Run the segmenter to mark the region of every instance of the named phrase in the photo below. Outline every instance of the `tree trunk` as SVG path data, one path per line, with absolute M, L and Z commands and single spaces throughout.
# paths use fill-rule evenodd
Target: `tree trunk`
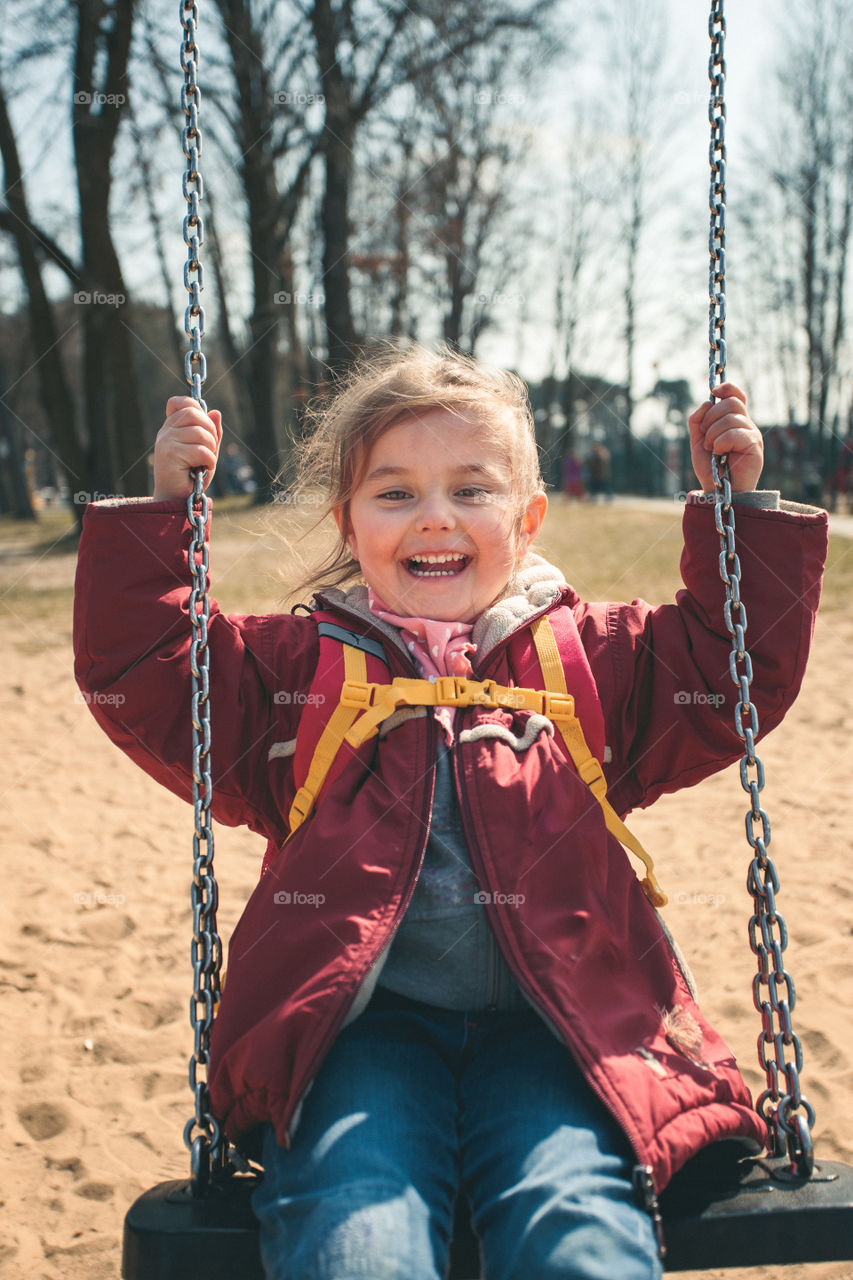
M 328 362 L 334 371 L 343 368 L 354 358 L 356 342 L 350 300 L 348 255 L 349 241 L 349 222 L 348 209 L 351 174 L 351 158 L 355 131 L 347 121 L 333 124 L 327 120 L 325 152 L 326 183 L 321 212 L 321 222 L 323 237 L 323 279 Z
M 349 198 L 356 127 L 341 65 L 334 17 L 329 0 L 315 0 L 311 15 L 318 63 L 325 102 L 325 113 L 321 146 L 325 161 L 325 187 L 321 208 L 321 225 L 323 240 L 322 262 L 328 363 L 333 371 L 344 368 L 355 355 L 355 338 L 350 299 L 348 251 L 349 247 Z
M 6 371 L 0 358 L 0 456 L 2 460 L 0 475 L 2 479 L 2 500 L 6 510 L 17 520 L 36 520 L 36 514 L 32 504 L 11 412 L 7 402 L 7 382 Z
M 391 334 L 397 336 L 402 336 L 408 327 L 408 295 L 410 256 L 410 239 L 409 226 L 411 211 L 407 197 L 411 185 L 409 176 L 413 145 L 411 139 L 405 139 L 403 143 L 403 166 L 399 197 L 396 202 L 394 211 L 395 247 L 397 255 L 395 284 L 391 302 Z
M 18 151 L 7 110 L 5 95 L 0 87 L 0 146 L 4 167 L 5 202 L 13 215 L 13 233 L 27 297 L 33 353 L 37 357 L 36 368 L 40 397 L 51 432 L 53 446 L 71 492 L 76 494 L 90 482 L 83 453 L 78 439 L 74 401 L 65 376 L 54 319 L 44 287 L 30 229 L 31 224 Z M 83 504 L 73 506 L 78 525 L 82 522 Z
M 73 137 L 79 202 L 83 273 L 92 286 L 78 302 L 84 307 L 85 379 L 90 465 L 104 492 L 147 494 L 150 435 L 141 417 L 130 339 L 131 315 L 120 265 L 111 234 L 109 215 L 112 158 L 127 86 L 127 67 L 134 12 L 133 0 L 112 6 L 113 23 L 106 37 L 103 30 L 103 5 L 96 0 L 77 0 L 78 21 L 74 63 Z M 95 76 L 101 69 L 105 39 L 107 59 L 103 74 Z
M 252 264 L 253 308 L 249 321 L 250 347 L 248 354 L 248 380 L 253 423 L 251 445 L 256 483 L 256 500 L 260 503 L 271 502 L 274 477 L 280 464 L 280 449 L 276 428 L 277 416 L 275 392 L 278 326 L 282 306 L 290 304 L 279 289 L 280 280 L 272 270 L 273 237 L 275 210 L 278 199 L 271 167 L 250 163 L 247 156 L 244 179 L 249 203 L 249 238 Z

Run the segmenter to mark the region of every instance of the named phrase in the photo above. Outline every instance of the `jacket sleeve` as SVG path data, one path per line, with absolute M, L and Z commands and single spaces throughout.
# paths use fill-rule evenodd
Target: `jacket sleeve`
M 192 799 L 192 755 L 189 590 L 188 549 L 192 536 L 184 502 L 141 500 L 88 505 L 84 520 L 75 585 L 74 618 L 75 676 L 90 710 L 110 739 L 155 779 L 182 798 Z M 280 843 L 288 833 L 284 819 L 270 796 L 266 758 L 272 736 L 296 738 L 299 699 L 277 693 L 309 686 L 319 653 L 315 630 L 305 616 L 225 617 L 211 598 L 209 623 L 211 751 L 214 818 L 227 825 L 245 825 Z
M 720 549 L 711 502 L 686 504 L 681 572 L 684 585 L 673 604 L 653 608 L 640 599 L 630 604 L 589 605 L 579 623 L 604 703 L 608 757 L 605 766 L 610 801 L 620 814 L 649 805 L 662 794 L 690 786 L 742 756 L 743 745 L 734 727 L 734 708 L 741 695 L 730 674 L 731 639 L 724 620 L 725 587 L 720 574 Z M 819 601 L 827 546 L 827 514 L 817 509 L 784 502 L 778 511 L 736 504 L 736 549 L 741 563 L 741 593 L 747 619 L 746 644 L 752 660 L 751 698 L 757 710 L 760 738 L 778 725 L 798 694 L 804 675 Z

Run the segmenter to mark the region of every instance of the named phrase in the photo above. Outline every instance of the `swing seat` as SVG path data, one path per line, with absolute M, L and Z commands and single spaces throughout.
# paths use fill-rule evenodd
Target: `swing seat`
M 190 1180 L 163 1182 L 143 1193 L 129 1209 L 125 1218 L 121 1275 L 124 1280 L 265 1280 L 260 1259 L 258 1225 L 249 1201 L 260 1180 L 253 1176 L 233 1176 L 223 1189 L 217 1188 L 205 1197 L 193 1197 Z M 448 1280 L 476 1280 L 481 1274 L 479 1245 L 470 1224 L 470 1209 L 462 1195 L 456 1201 Z
M 793 1179 L 787 1173 L 787 1159 L 747 1159 L 725 1174 L 707 1165 L 681 1171 L 660 1199 L 667 1247 L 666 1271 L 675 1272 L 746 1266 L 853 1260 L 853 1168 L 842 1163 L 820 1162 L 810 1180 Z M 204 1198 L 192 1197 L 189 1180 L 161 1183 L 140 1196 L 125 1216 L 122 1280 L 263 1280 L 257 1226 L 249 1201 L 258 1179 L 234 1175 L 223 1191 L 217 1188 Z M 468 1202 L 461 1194 L 456 1201 L 448 1280 L 478 1280 L 481 1276 L 479 1245 L 471 1226 Z
M 787 1158 L 758 1158 L 743 1160 L 723 1174 L 712 1166 L 682 1169 L 660 1197 L 666 1248 L 665 1271 L 674 1272 L 721 1268 L 853 1260 L 853 1167 L 838 1162 L 816 1161 L 813 1175 L 808 1181 L 789 1175 Z

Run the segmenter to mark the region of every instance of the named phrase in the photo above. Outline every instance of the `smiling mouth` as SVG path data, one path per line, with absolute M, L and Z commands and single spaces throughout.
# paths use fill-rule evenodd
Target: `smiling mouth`
M 471 558 L 460 553 L 453 553 L 443 557 L 429 556 L 422 559 L 410 558 L 405 562 L 408 571 L 414 576 L 421 578 L 430 578 L 448 576 L 457 576 L 464 571 Z

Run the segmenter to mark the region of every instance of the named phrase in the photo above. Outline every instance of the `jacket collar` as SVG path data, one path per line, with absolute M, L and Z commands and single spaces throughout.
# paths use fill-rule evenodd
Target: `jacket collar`
M 575 599 L 575 593 L 567 586 L 562 572 L 539 555 L 530 551 L 508 583 L 502 596 L 476 618 L 470 638 L 477 647 L 476 664 L 480 669 L 486 656 L 530 618 L 548 608 L 565 592 Z M 382 633 L 410 658 L 398 629 L 378 618 L 369 608 L 367 587 L 363 584 L 356 584 L 345 591 L 333 587 L 316 594 L 315 600 L 356 615 Z

